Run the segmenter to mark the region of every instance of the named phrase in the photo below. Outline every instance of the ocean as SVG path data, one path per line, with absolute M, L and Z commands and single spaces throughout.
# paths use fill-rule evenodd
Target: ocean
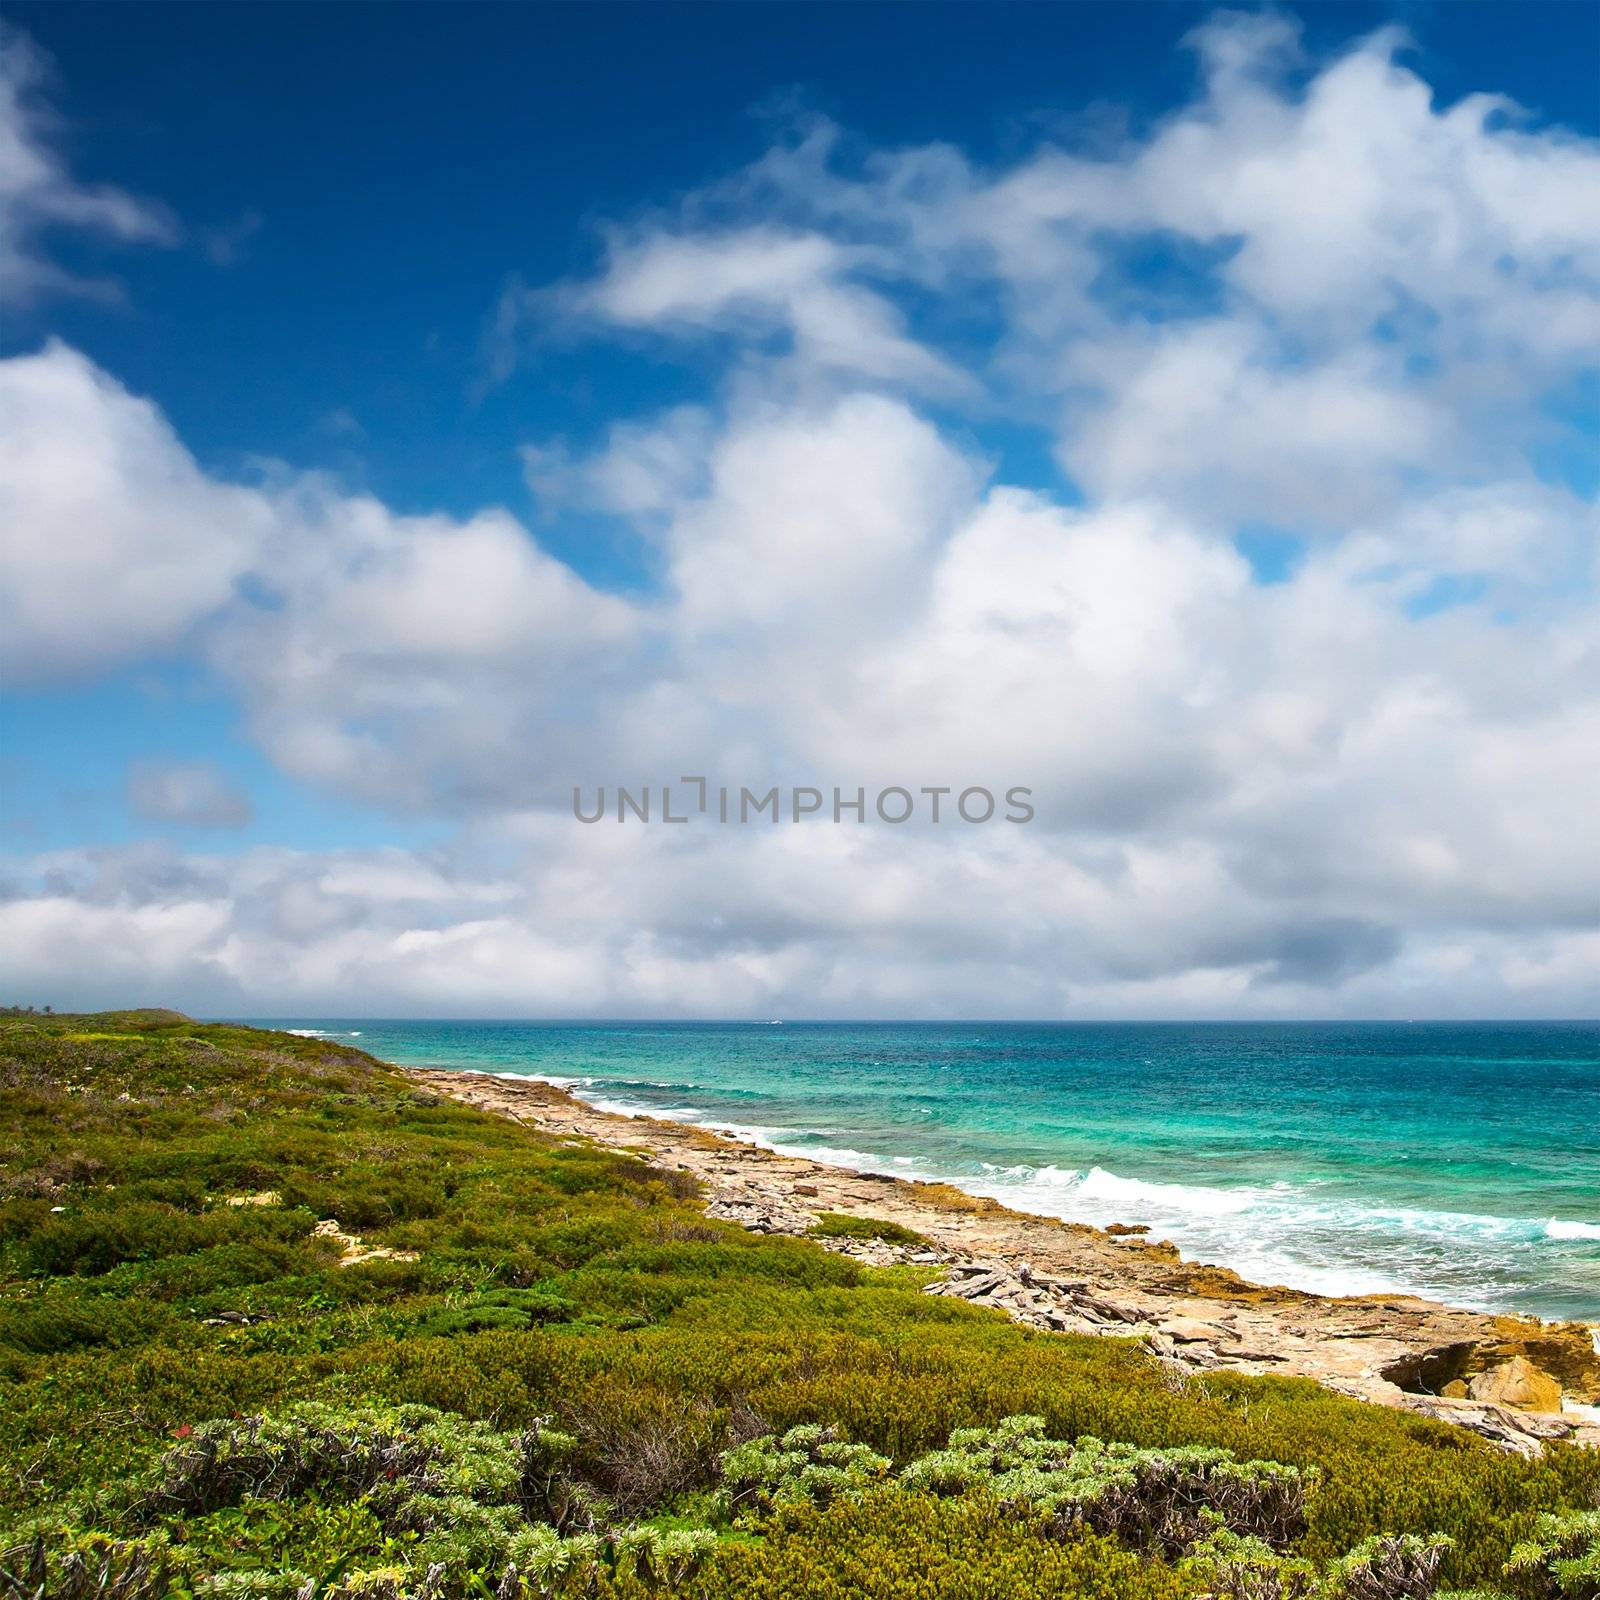
M 601 1107 L 692 1122 L 820 1161 L 950 1182 L 1024 1210 L 1095 1224 L 1145 1224 L 1192 1259 L 1223 1264 L 1251 1279 L 1330 1294 L 1409 1291 L 1467 1308 L 1600 1320 L 1600 1023 L 1061 1024 L 603 1023 L 304 1019 L 266 1023 L 344 1038 L 391 1062 L 547 1078 Z

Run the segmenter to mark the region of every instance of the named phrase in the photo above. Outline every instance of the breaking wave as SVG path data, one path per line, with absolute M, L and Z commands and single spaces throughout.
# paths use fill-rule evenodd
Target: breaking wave
M 1545 1225 L 1545 1234 L 1549 1239 L 1561 1241 L 1600 1241 L 1600 1224 L 1551 1218 Z

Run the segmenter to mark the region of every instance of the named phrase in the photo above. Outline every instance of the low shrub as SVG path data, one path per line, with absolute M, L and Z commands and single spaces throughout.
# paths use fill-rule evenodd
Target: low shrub
M 1442 1561 L 1452 1542 L 1445 1537 L 1397 1536 L 1377 1536 L 1368 1539 L 1329 1566 L 1329 1592 L 1352 1600 L 1427 1600 L 1435 1594 Z
M 53 1551 L 43 1532 L 26 1544 L 0 1555 L 0 1600 L 162 1600 L 171 1592 L 167 1572 L 157 1559 L 140 1546 L 102 1538 L 81 1541 L 63 1550 Z
M 948 1448 L 912 1462 L 899 1477 L 905 1486 L 945 1495 L 983 1490 L 1005 1507 L 1045 1515 L 1057 1536 L 1081 1528 L 1116 1537 L 1133 1548 L 1170 1558 L 1183 1555 L 1216 1527 L 1282 1548 L 1305 1532 L 1306 1477 L 1296 1468 L 1265 1460 L 1241 1462 L 1228 1450 L 1200 1447 L 1145 1449 L 1084 1436 L 1072 1441 L 1047 1438 L 1041 1416 L 1009 1416 L 994 1428 L 963 1429 L 952 1434 Z
M 1213 1600 L 1505 1600 L 1487 1591 L 1442 1593 L 1438 1590 L 1439 1570 L 1452 1541 L 1437 1536 L 1385 1535 L 1371 1537 L 1343 1556 L 1322 1566 L 1302 1557 L 1286 1556 L 1257 1538 L 1239 1536 L 1219 1527 L 1197 1547 L 1185 1567 L 1204 1576 Z
M 722 1457 L 723 1501 L 732 1514 L 758 1517 L 778 1509 L 804 1505 L 825 1506 L 840 1498 L 858 1496 L 866 1487 L 882 1478 L 891 1466 L 890 1460 L 864 1445 L 845 1442 L 831 1429 L 815 1423 L 792 1427 L 779 1438 L 769 1435 L 737 1446 Z
M 571 1322 L 580 1314 L 578 1305 L 570 1299 L 545 1290 L 508 1288 L 474 1296 L 457 1305 L 443 1307 L 424 1316 L 411 1326 L 418 1337 L 439 1337 L 497 1329 L 526 1329 L 533 1326 Z
M 1196 1580 L 1164 1564 L 1145 1561 L 1094 1535 L 1063 1542 L 1041 1537 L 1039 1527 L 1004 1513 L 982 1494 L 946 1502 L 884 1484 L 820 1507 L 792 1507 L 758 1539 L 722 1542 L 692 1584 L 696 1600 L 936 1600 L 1190 1600 L 1200 1593 Z M 602 1582 L 597 1591 L 600 1600 L 638 1600 L 643 1591 L 633 1584 Z
M 1543 1600 L 1553 1596 L 1563 1600 L 1600 1600 L 1600 1509 L 1561 1514 L 1545 1514 L 1539 1518 L 1533 1538 L 1516 1545 L 1506 1565 L 1506 1573 L 1520 1582 L 1526 1592 Z

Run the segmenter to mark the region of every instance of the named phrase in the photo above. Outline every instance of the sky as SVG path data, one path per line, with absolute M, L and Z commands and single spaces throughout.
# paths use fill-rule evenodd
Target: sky
M 212 1015 L 899 1017 L 1545 1017 L 1600 1013 L 1600 636 L 1595 509 L 1600 457 L 1600 12 L 1588 4 L 1316 5 L 1235 11 L 1190 4 L 21 4 L 0 37 L 0 999 L 73 1008 L 150 1002 Z M 576 821 L 572 792 L 674 784 L 694 773 L 716 786 L 1029 788 L 1029 822 L 811 817 L 730 825 Z

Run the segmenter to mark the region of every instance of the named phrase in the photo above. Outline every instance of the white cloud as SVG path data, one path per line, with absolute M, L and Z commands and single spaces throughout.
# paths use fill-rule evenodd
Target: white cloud
M 632 607 L 595 591 L 545 552 L 507 512 L 487 510 L 467 520 L 397 516 L 373 499 L 348 495 L 318 476 L 286 474 L 254 488 L 222 483 L 201 471 L 154 405 L 133 396 L 75 350 L 54 342 L 40 353 L 0 363 L 0 667 L 13 684 L 58 681 L 194 643 L 239 680 L 267 751 L 295 774 L 408 804 L 424 794 L 457 745 L 479 751 L 480 769 L 460 774 L 464 794 L 484 781 L 483 762 L 509 784 L 549 749 L 548 727 L 591 676 L 597 683 L 639 623 Z
M 24 864 L 0 924 L 13 930 L 19 973 L 43 979 L 65 941 L 153 930 L 151 978 L 230 1010 L 249 994 L 306 1006 L 359 992 L 365 1005 L 610 1011 L 947 1012 L 1400 1010 L 1498 996 L 1510 1010 L 1582 1009 L 1568 950 L 1600 905 L 1600 861 L 1582 847 L 1600 722 L 1593 587 L 1550 590 L 1539 536 L 1563 511 L 1568 555 L 1584 548 L 1584 521 L 1560 497 L 1456 492 L 1326 547 L 1289 582 L 1262 589 L 1237 555 L 1166 504 L 1071 508 L 998 484 L 902 402 L 862 395 L 818 407 L 762 406 L 718 436 L 702 485 L 678 495 L 660 533 L 672 591 L 630 603 L 592 591 L 505 516 L 406 519 L 312 477 L 244 491 L 205 480 L 147 408 L 59 349 L 40 359 L 78 398 L 65 439 L 100 449 L 92 412 L 137 415 L 148 450 L 107 454 L 96 479 L 105 505 L 190 509 L 158 520 L 167 537 L 219 507 L 244 507 L 250 584 L 195 614 L 269 753 L 289 771 L 343 791 L 471 819 L 547 802 L 483 860 L 252 855 L 239 864 L 138 855 Z M 816 826 L 690 833 L 581 826 L 564 813 L 571 783 L 667 781 L 688 770 L 735 782 L 1029 784 L 1040 812 L 1031 828 L 983 832 Z M 1507 621 L 1482 602 L 1412 620 L 1418 570 L 1446 557 L 1507 572 L 1528 619 Z M 105 519 L 135 542 L 99 553 L 104 572 L 140 565 L 146 521 Z M 164 814 L 211 821 L 162 780 Z M 164 498 L 149 499 L 148 467 L 165 458 Z M 1458 970 L 1429 951 L 1470 950 Z
M 257 1008 L 314 1013 L 708 1016 L 1258 1015 L 1579 1014 L 1592 1008 L 1592 931 L 1417 928 L 1407 934 L 1358 915 L 1310 914 L 1242 889 L 1215 854 L 1195 845 L 1145 846 L 1097 857 L 1018 827 L 996 836 L 777 826 L 719 835 L 692 829 L 583 830 L 569 818 L 541 816 L 521 826 L 522 862 L 515 874 L 489 878 L 466 851 L 316 854 L 261 850 L 231 858 L 162 858 L 145 851 L 66 853 L 32 864 L 42 888 L 3 905 L 0 954 L 17 995 L 58 1006 L 107 1004 L 135 993 L 215 1014 Z M 68 958 L 85 948 L 108 951 L 105 964 Z
M 1552 432 L 1551 415 L 1528 402 L 1586 370 L 1600 332 L 1600 148 L 1558 129 L 1536 129 L 1516 105 L 1489 94 L 1439 106 L 1426 83 L 1397 59 L 1405 36 L 1385 29 L 1308 74 L 1290 21 L 1221 13 L 1193 36 L 1203 68 L 1198 96 L 1141 138 L 1087 154 L 1050 144 L 1008 167 L 986 172 L 946 145 L 878 152 L 846 169 L 834 130 L 814 123 L 748 171 L 688 199 L 675 221 L 630 236 L 634 258 L 692 255 L 708 284 L 724 246 L 776 226 L 870 260 L 884 280 L 914 283 L 956 319 L 978 308 L 962 352 L 988 384 L 988 406 L 1057 423 L 1061 459 L 1097 493 L 1161 493 L 1214 520 L 1308 516 L 1317 529 L 1393 507 L 1419 476 L 1435 485 L 1513 471 L 1529 443 Z M 1142 279 L 1140 258 L 1184 251 L 1187 269 Z M 671 316 L 660 296 L 631 304 L 639 320 Z M 749 212 L 739 230 L 703 221 L 742 205 Z M 580 292 L 604 295 L 615 267 Z
M 1308 368 L 1287 368 L 1261 332 L 1235 319 L 1216 319 L 1103 343 L 1077 357 L 1077 372 L 1105 398 L 1066 431 L 1060 453 L 1069 473 L 1097 496 L 1159 496 L 1174 504 L 1199 508 L 1223 525 L 1243 516 L 1316 532 L 1343 526 L 1391 505 L 1404 478 L 1436 467 L 1460 443 L 1449 434 L 1449 424 L 1381 351 L 1363 347 Z
M 18 305 L 48 292 L 105 294 L 112 291 L 104 281 L 86 280 L 61 268 L 44 253 L 41 240 L 52 229 L 79 230 L 126 242 L 173 243 L 177 236 L 176 225 L 164 208 L 110 186 L 89 186 L 75 179 L 51 145 L 56 123 L 38 95 L 49 76 L 49 64 L 28 38 L 0 23 L 0 298 Z
M 716 638 L 736 635 L 837 650 L 858 641 L 863 628 L 893 626 L 897 617 L 918 610 L 919 587 L 943 539 L 970 505 L 978 476 L 968 462 L 903 402 L 858 394 L 819 409 L 758 411 L 729 430 L 711 454 L 709 494 L 682 503 L 667 539 L 683 628 Z
M 11 682 L 68 676 L 176 646 L 197 621 L 224 605 L 272 532 L 272 513 L 259 496 L 204 476 L 154 405 L 133 396 L 79 353 L 54 342 L 41 353 L 0 361 L 0 527 L 0 668 Z
M 582 704 L 606 692 L 641 623 L 633 607 L 596 591 L 548 554 L 507 513 L 489 510 L 461 523 L 444 517 L 398 517 L 374 500 L 347 497 L 314 480 L 282 494 L 275 503 L 284 528 L 279 557 L 259 577 L 272 603 L 234 608 L 210 633 L 210 653 L 243 691 L 257 736 L 281 766 L 298 776 L 399 806 L 426 805 L 448 795 L 470 807 L 484 790 L 538 792 L 537 775 L 570 738 L 582 735 Z
M 1165 130 L 1134 162 L 1135 179 L 1153 220 L 1203 238 L 1240 238 L 1227 275 L 1243 292 L 1280 313 L 1314 320 L 1335 337 L 1356 318 L 1362 331 L 1403 294 L 1452 317 L 1440 333 L 1447 339 L 1474 331 L 1463 319 L 1474 309 L 1498 311 L 1537 292 L 1544 273 L 1565 266 L 1592 280 L 1600 265 L 1600 158 L 1591 146 L 1555 133 L 1525 134 L 1514 126 L 1519 108 L 1501 97 L 1479 93 L 1441 110 L 1426 83 L 1394 58 L 1407 39 L 1398 30 L 1383 30 L 1318 73 L 1295 99 L 1271 75 L 1278 30 L 1219 20 L 1200 32 L 1209 78 L 1205 103 Z
M 682 405 L 646 422 L 620 422 L 611 429 L 604 447 L 585 457 L 575 457 L 563 442 L 522 447 L 525 477 L 545 516 L 552 517 L 571 507 L 608 512 L 640 523 L 665 512 L 703 487 L 706 459 L 715 438 L 714 419 L 704 407 Z
M 554 301 L 565 313 L 594 318 L 622 327 L 679 335 L 716 332 L 758 340 L 775 332 L 786 335 L 795 365 L 804 373 L 845 374 L 936 391 L 965 389 L 966 381 L 948 362 L 907 336 L 902 315 L 884 295 L 860 281 L 862 273 L 885 263 L 868 251 L 840 244 L 820 235 L 762 226 L 706 234 L 653 232 L 637 239 L 613 239 L 603 274 L 593 283 L 564 293 Z

